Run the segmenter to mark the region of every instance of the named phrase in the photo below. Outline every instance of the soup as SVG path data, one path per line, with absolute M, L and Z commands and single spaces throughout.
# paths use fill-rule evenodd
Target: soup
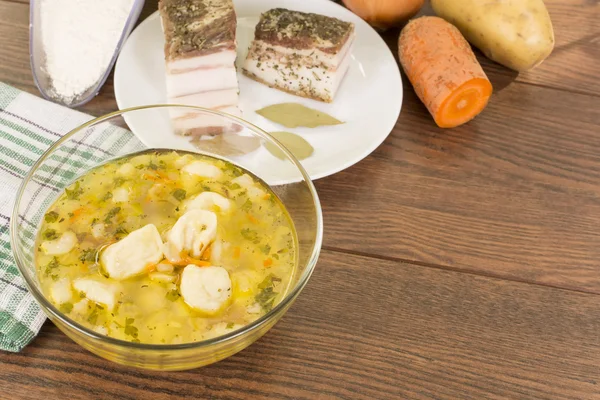
M 297 262 L 297 241 L 292 222 L 283 204 L 265 183 L 250 173 L 226 161 L 202 155 L 164 150 L 140 153 L 111 161 L 92 170 L 74 182 L 47 210 L 40 228 L 35 260 L 43 292 L 54 305 L 75 321 L 102 334 L 128 341 L 159 344 L 175 344 L 206 340 L 238 329 L 262 316 L 286 296 Z

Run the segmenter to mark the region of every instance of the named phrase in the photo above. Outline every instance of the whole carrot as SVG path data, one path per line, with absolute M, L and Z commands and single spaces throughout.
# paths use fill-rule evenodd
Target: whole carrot
M 411 20 L 401 32 L 398 45 L 400 62 L 416 93 L 432 115 L 437 125 L 442 128 L 452 128 L 468 122 L 480 113 L 487 104 L 492 92 L 492 86 L 477 60 L 469 44 L 456 27 L 440 18 L 427 16 Z

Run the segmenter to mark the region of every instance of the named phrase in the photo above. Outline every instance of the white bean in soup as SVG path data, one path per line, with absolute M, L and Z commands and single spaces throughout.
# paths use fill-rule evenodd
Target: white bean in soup
M 297 240 L 292 221 L 283 204 L 266 184 L 247 171 L 223 160 L 202 155 L 163 150 L 144 152 L 111 161 L 90 171 L 78 179 L 49 207 L 40 226 L 36 256 L 36 264 L 43 292 L 54 305 L 76 322 L 102 334 L 128 341 L 155 344 L 174 344 L 194 342 L 216 337 L 243 327 L 263 315 L 284 298 L 291 284 L 297 262 Z

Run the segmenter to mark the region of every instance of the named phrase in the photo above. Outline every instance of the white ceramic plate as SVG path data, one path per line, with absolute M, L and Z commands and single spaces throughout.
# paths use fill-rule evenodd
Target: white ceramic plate
M 244 119 L 267 131 L 291 131 L 304 137 L 315 149 L 313 155 L 301 162 L 313 180 L 336 173 L 358 162 L 375 150 L 387 137 L 397 121 L 401 108 L 403 93 L 400 73 L 394 57 L 381 37 L 365 22 L 342 6 L 328 0 L 234 0 L 237 17 L 238 67 L 243 61 L 261 13 L 275 7 L 322 14 L 355 23 L 356 29 L 356 38 L 349 69 L 334 100 L 331 104 L 294 96 L 260 84 L 238 73 L 240 96 L 240 105 Z M 114 83 L 116 101 L 120 109 L 143 105 L 165 104 L 167 100 L 165 83 L 164 42 L 158 11 L 140 24 L 128 39 L 121 52 L 115 68 Z M 259 108 L 283 102 L 295 102 L 323 111 L 345 122 L 341 125 L 310 128 L 287 129 L 272 122 L 255 113 Z M 131 116 L 126 120 L 132 131 L 146 146 L 154 148 L 172 148 L 195 151 L 188 138 L 173 135 L 169 122 Z M 262 170 L 276 170 L 282 162 L 272 156 L 272 162 L 258 166 Z M 165 119 L 165 113 L 157 113 L 155 119 Z M 262 147 L 258 151 L 267 151 Z

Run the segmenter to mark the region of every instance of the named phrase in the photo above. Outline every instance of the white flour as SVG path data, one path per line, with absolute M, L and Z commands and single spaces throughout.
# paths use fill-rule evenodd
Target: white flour
M 40 8 L 42 46 L 46 56 L 45 71 L 49 76 L 54 93 L 68 103 L 97 83 L 101 78 L 107 69 L 121 35 L 134 0 L 41 0 Z

